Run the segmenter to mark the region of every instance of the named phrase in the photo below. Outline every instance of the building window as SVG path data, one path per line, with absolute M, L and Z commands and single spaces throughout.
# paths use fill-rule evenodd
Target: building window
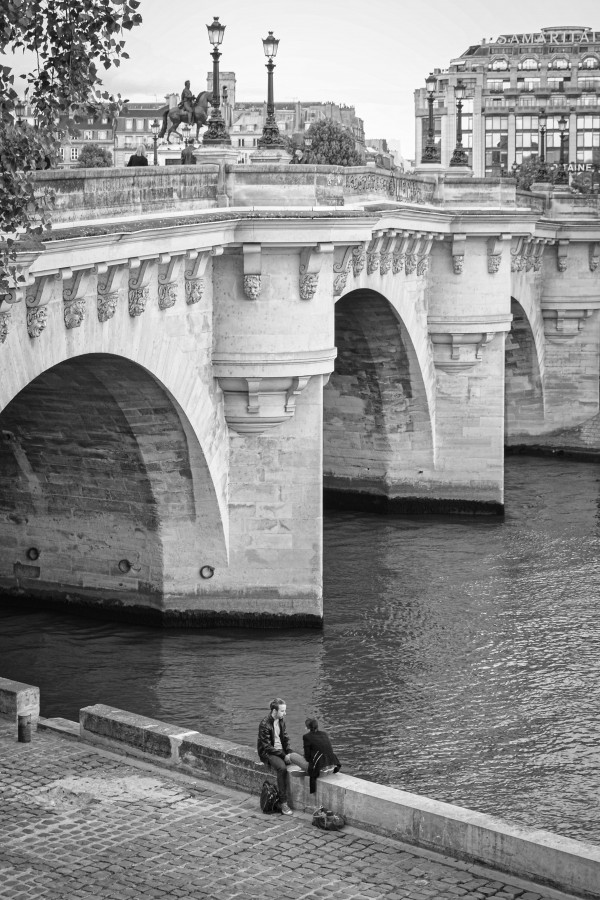
M 87 124 L 89 125 L 93 125 L 94 123 L 94 119 L 92 118 L 88 118 L 87 120 Z
M 597 57 L 589 56 L 583 59 L 580 64 L 580 68 L 585 69 L 596 69 L 600 68 L 600 63 Z
M 245 140 L 244 138 L 240 138 L 238 141 L 238 146 L 243 147 L 245 146 Z
M 85 141 L 92 141 L 93 139 L 93 132 L 91 131 L 84 131 L 84 135 L 83 136 Z
M 136 119 L 136 130 L 139 131 L 144 131 L 145 129 L 145 119 Z
M 64 148 L 62 147 L 61 146 L 58 150 L 58 155 L 61 160 L 64 160 Z
M 107 117 L 103 117 L 100 124 L 107 125 L 109 124 L 109 121 Z
M 108 135 L 107 131 L 98 131 L 98 140 L 107 140 L 108 136 Z
M 524 77 L 522 78 L 518 78 L 517 82 L 517 86 L 520 91 L 527 92 L 534 92 L 539 91 L 540 87 L 540 78 L 530 77 Z
M 527 96 L 525 95 L 518 98 L 518 107 L 531 107 L 537 105 L 537 101 L 535 96 Z
M 600 164 L 600 116 L 596 115 L 577 115 L 577 163 Z
M 509 62 L 505 59 L 495 59 L 491 61 L 489 68 L 494 71 L 506 71 L 509 67 Z
M 516 161 L 519 165 L 533 155 L 537 155 L 539 151 L 539 137 L 538 116 L 516 116 L 515 119 L 516 132 L 515 136 L 516 148 Z
M 486 166 L 486 174 L 493 175 L 500 175 L 503 171 L 506 172 L 508 167 L 508 116 L 486 116 L 485 122 Z
M 548 77 L 548 87 L 550 91 L 556 92 L 560 92 L 564 91 L 564 86 L 565 78 L 560 76 L 556 77 Z
M 584 76 L 580 75 L 578 82 L 578 86 L 581 90 L 588 91 L 600 91 L 600 76 Z
M 548 65 L 548 69 L 568 69 L 572 66 L 567 58 L 561 57 L 550 61 Z
M 489 79 L 487 82 L 487 90 L 494 92 L 503 92 L 505 89 L 505 87 L 510 87 L 510 80 L 494 79 Z
M 125 122 L 125 129 L 129 131 L 133 130 L 133 119 L 126 119 Z
M 524 70 L 531 71 L 539 69 L 539 63 L 536 59 L 529 57 L 531 58 L 526 58 L 519 63 L 518 66 L 519 69 Z
M 70 159 L 73 161 L 77 160 L 79 155 L 79 148 L 77 147 L 71 147 L 70 155 Z

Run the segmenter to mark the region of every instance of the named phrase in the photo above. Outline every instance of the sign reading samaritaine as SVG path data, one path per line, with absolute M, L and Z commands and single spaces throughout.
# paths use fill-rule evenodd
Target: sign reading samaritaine
M 495 44 L 564 44 L 600 42 L 600 32 L 585 30 L 575 30 L 571 31 L 563 30 L 558 31 L 544 30 L 543 32 L 533 33 L 504 34 L 497 37 Z

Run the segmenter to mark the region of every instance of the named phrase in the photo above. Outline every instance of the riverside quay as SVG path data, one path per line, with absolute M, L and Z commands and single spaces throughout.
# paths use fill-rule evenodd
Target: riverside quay
M 23 280 L 0 304 L 0 592 L 67 604 L 101 606 L 129 617 L 168 624 L 319 625 L 322 620 L 322 505 L 325 500 L 357 509 L 503 514 L 504 444 L 533 444 L 543 435 L 577 426 L 599 412 L 600 223 L 598 198 L 538 184 L 531 193 L 517 191 L 514 180 L 438 172 L 408 177 L 368 168 L 221 163 L 165 169 L 53 171 L 36 174 L 36 191 L 54 190 L 53 229 L 39 245 L 24 244 L 17 261 Z

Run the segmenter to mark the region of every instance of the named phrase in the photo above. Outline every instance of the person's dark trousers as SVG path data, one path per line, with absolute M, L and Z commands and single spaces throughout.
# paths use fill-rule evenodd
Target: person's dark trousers
M 287 802 L 287 765 L 283 759 L 273 754 L 269 754 L 269 765 L 275 770 L 277 777 L 277 786 L 281 802 Z

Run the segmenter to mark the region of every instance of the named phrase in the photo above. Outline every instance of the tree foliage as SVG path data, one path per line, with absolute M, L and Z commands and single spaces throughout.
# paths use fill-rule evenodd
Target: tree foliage
M 28 72 L 17 77 L 11 67 L 0 62 L 0 162 L 2 170 L 0 181 L 0 303 L 15 280 L 15 243 L 19 234 L 38 235 L 50 226 L 48 214 L 48 196 L 36 196 L 31 172 L 42 165 L 43 157 L 56 155 L 61 132 L 61 121 L 69 120 L 76 129 L 78 116 L 114 115 L 122 99 L 101 90 L 100 70 L 119 65 L 122 58 L 127 58 L 123 34 L 141 23 L 141 16 L 136 12 L 141 0 L 0 0 L 0 56 L 4 61 L 22 50 L 31 61 Z M 19 123 L 15 112 L 20 95 L 30 107 L 36 123 L 35 127 Z
M 306 162 L 312 164 L 350 166 L 357 166 L 363 164 L 361 156 L 355 148 L 355 141 L 353 135 L 339 123 L 331 119 L 322 119 L 310 126 L 306 135 L 312 142 L 308 152 Z
M 106 149 L 96 143 L 90 143 L 83 146 L 80 151 L 77 163 L 77 167 L 82 168 L 100 168 L 112 166 L 112 154 Z

